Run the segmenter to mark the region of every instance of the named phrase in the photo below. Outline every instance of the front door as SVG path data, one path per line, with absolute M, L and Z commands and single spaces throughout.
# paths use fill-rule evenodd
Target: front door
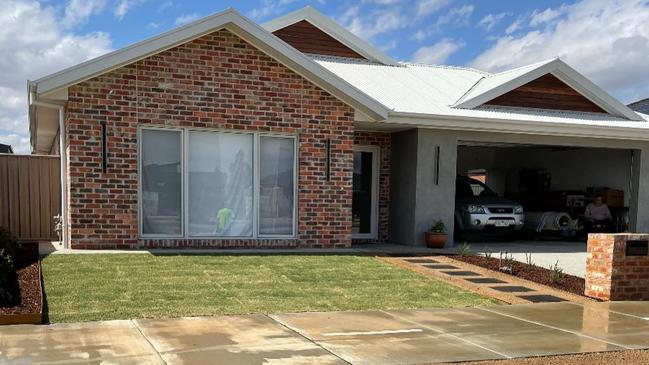
M 378 146 L 355 146 L 354 151 L 353 190 L 352 213 L 353 218 L 352 227 L 352 238 L 359 239 L 378 239 L 378 172 L 379 150 Z

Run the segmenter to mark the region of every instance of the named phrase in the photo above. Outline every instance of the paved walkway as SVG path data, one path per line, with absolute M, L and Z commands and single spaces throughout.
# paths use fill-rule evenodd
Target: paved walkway
M 500 272 L 487 269 L 458 260 L 452 257 L 440 256 L 421 257 L 400 258 L 388 257 L 382 259 L 395 265 L 409 269 L 433 278 L 467 290 L 473 291 L 484 296 L 494 298 L 509 304 L 520 304 L 568 301 L 578 303 L 594 301 L 589 298 L 571 293 Z
M 433 309 L 390 311 L 333 312 L 193 318 L 95 322 L 41 326 L 20 325 L 0 327 L 0 364 L 99 364 L 301 364 L 403 364 L 465 361 L 649 348 L 649 303 L 627 302 L 623 303 L 591 303 L 584 305 L 556 303 L 452 309 Z
M 499 257 L 499 253 L 508 253 L 512 255 L 515 260 L 526 263 L 526 254 L 531 254 L 532 261 L 538 266 L 547 268 L 557 263 L 568 274 L 584 278 L 586 269 L 587 247 L 586 242 L 566 241 L 512 241 L 510 242 L 496 242 L 472 243 L 471 247 L 473 251 L 480 253 L 491 252 L 493 257 Z

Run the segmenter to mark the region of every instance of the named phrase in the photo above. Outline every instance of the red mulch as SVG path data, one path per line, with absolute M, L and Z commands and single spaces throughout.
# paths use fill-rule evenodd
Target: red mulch
M 585 279 L 567 274 L 564 274 L 560 284 L 553 283 L 550 277 L 551 270 L 545 268 L 516 261 L 513 264 L 513 276 L 569 292 L 577 295 L 584 296 L 585 286 Z M 499 258 L 489 258 L 481 256 L 462 256 L 458 255 L 451 258 L 495 271 L 500 271 L 501 263 Z
M 30 244 L 24 244 L 17 251 L 15 261 L 17 272 L 18 287 L 19 293 L 15 293 L 15 296 L 20 299 L 12 306 L 0 306 L 0 315 L 13 314 L 37 314 L 42 312 L 42 294 L 40 272 L 38 250 L 38 245 Z

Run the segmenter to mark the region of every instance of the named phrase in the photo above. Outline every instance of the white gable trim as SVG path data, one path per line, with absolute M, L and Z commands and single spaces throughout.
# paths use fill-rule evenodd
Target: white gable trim
M 185 43 L 220 29 L 227 29 L 242 38 L 323 89 L 375 120 L 386 119 L 388 109 L 380 103 L 363 93 L 272 34 L 232 9 L 228 9 L 149 39 L 74 66 L 31 82 L 39 95 L 50 93 L 73 85 Z
M 454 107 L 471 109 L 475 108 L 508 92 L 526 84 L 546 74 L 552 74 L 559 79 L 610 114 L 631 120 L 644 121 L 642 117 L 614 98 L 564 62 L 558 58 L 549 62 L 541 64 L 537 67 L 515 78 L 505 82 L 482 93 L 474 96 L 466 95 L 464 98 L 454 105 Z M 498 74 L 495 74 L 479 81 L 481 82 Z
M 270 32 L 274 32 L 278 30 L 299 22 L 305 20 L 362 56 L 372 61 L 388 65 L 399 65 L 396 61 L 387 56 L 367 42 L 358 37 L 326 16 L 309 6 L 272 20 L 262 25 L 266 29 Z

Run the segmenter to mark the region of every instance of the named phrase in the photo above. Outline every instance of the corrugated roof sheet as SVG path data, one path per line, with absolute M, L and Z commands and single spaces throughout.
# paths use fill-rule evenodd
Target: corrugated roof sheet
M 395 112 L 414 114 L 476 118 L 514 120 L 593 125 L 617 127 L 649 128 L 649 123 L 634 121 L 606 114 L 524 108 L 481 106 L 474 109 L 461 109 L 451 107 L 468 93 L 478 95 L 482 88 L 492 88 L 551 61 L 547 61 L 497 74 L 492 74 L 468 68 L 401 63 L 395 67 L 362 60 L 356 60 L 334 57 L 313 56 L 314 61 L 340 77 L 358 89 Z M 649 118 L 642 114 L 646 122 Z

